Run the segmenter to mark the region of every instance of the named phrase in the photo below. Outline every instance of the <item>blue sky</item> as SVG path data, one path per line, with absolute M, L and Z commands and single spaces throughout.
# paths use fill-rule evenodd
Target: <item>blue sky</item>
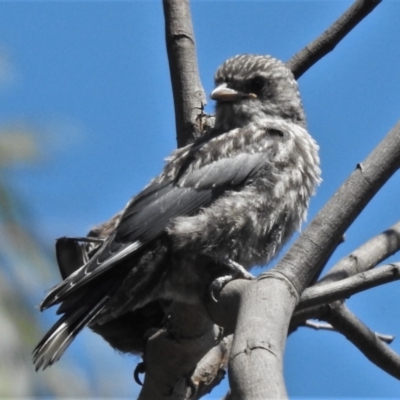
M 0 2 L 0 55 L 5 73 L 0 76 L 0 129 L 23 127 L 33 130 L 38 144 L 39 158 L 33 163 L 17 163 L 7 171 L 8 182 L 29 208 L 35 232 L 47 246 L 52 246 L 56 237 L 84 235 L 93 225 L 110 218 L 162 168 L 164 158 L 176 147 L 173 107 L 164 39 L 164 25 L 161 1 L 70 1 L 20 1 Z M 312 202 L 309 215 L 309 221 L 352 171 L 369 153 L 399 119 L 400 2 L 385 1 L 338 45 L 336 49 L 305 74 L 299 82 L 310 131 L 320 145 L 324 181 Z M 241 53 L 270 54 L 285 61 L 327 28 L 352 3 L 348 1 L 193 1 L 192 11 L 202 83 L 209 94 L 213 86 L 213 75 L 218 65 L 228 57 Z M 289 394 L 293 397 L 400 397 L 400 384 L 366 360 L 364 356 L 339 334 L 301 329 L 289 338 L 285 361 L 285 372 Z M 92 333 L 86 331 L 69 349 L 67 359 L 77 357 L 83 373 L 92 377 L 95 394 L 113 394 L 116 398 L 136 394 L 131 372 L 137 359 L 118 355 Z M 400 178 L 398 173 L 371 202 L 346 235 L 346 240 L 332 257 L 330 265 L 400 219 L 399 200 Z M 356 296 L 348 301 L 349 308 L 373 329 L 383 333 L 400 335 L 399 283 L 393 283 Z M 106 370 L 118 383 L 120 394 L 97 380 Z M 38 303 L 44 291 L 57 281 L 54 274 L 54 281 L 43 283 L 43 292 L 33 294 Z M 223 386 L 208 398 L 220 397 L 227 389 Z M 53 316 L 38 316 L 48 327 Z M 395 341 L 391 347 L 400 353 L 400 342 Z M 212 113 L 211 100 L 206 109 Z

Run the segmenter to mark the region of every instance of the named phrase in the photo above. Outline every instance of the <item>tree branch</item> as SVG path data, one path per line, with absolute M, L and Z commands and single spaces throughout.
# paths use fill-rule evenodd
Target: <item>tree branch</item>
M 339 332 L 341 333 L 351 342 L 372 362 L 386 372 L 400 380 L 400 356 L 391 349 L 372 331 L 355 316 L 344 304 L 337 302 L 332 307 L 331 313 L 326 320 Z
M 173 303 L 171 309 L 165 310 L 168 321 L 168 331 L 159 331 L 148 340 L 144 357 L 146 373 L 143 387 L 139 399 L 186 398 L 187 394 L 193 387 L 190 378 L 197 364 L 210 349 L 215 345 L 216 329 L 202 305 L 189 305 Z M 184 146 L 201 134 L 202 127 L 198 117 L 202 115 L 202 110 L 207 101 L 200 80 L 198 69 L 193 29 L 188 0 L 163 0 L 166 42 L 174 100 L 177 138 L 178 147 Z
M 194 35 L 188 0 L 163 0 L 165 23 L 166 44 L 174 99 L 177 139 L 178 147 L 182 147 L 200 135 L 201 127 L 198 126 L 198 117 L 202 112 L 203 107 L 206 103 L 206 97 L 200 79 L 197 60 Z
M 148 341 L 144 355 L 144 360 L 146 367 L 145 377 L 139 400 L 166 400 L 187 398 L 187 392 L 192 392 L 190 378 L 197 364 L 214 345 L 219 331 L 214 329 L 214 325 L 201 305 L 191 305 L 173 302 L 165 312 L 168 317 L 168 331 L 159 329 Z
M 322 209 L 289 250 L 274 270 L 288 277 L 298 293 L 302 293 L 314 277 L 318 275 L 327 258 L 331 253 L 331 249 L 335 247 L 346 230 L 378 191 L 400 166 L 400 121 L 372 152 L 363 163 L 358 164 L 356 169 Z
M 242 286 L 243 290 L 240 297 L 240 305 L 229 364 L 229 377 L 231 389 L 229 400 L 276 398 L 282 399 L 287 397 L 283 374 L 283 354 L 291 315 L 298 299 L 292 286 L 285 277 L 277 273 L 269 273 L 262 276 L 249 284 Z
M 355 294 L 373 287 L 400 279 L 400 263 L 395 263 L 375 268 L 374 270 L 363 272 L 337 282 L 333 282 L 322 285 L 316 285 L 306 289 L 303 293 L 298 304 L 297 310 L 332 302 L 337 300 L 346 299 Z
M 275 268 L 268 272 L 259 276 L 257 280 L 245 286 L 242 294 L 231 355 L 229 372 L 232 399 L 251 398 L 262 398 L 266 393 L 273 398 L 286 398 L 286 393 L 282 373 L 282 363 L 283 351 L 291 317 L 300 295 L 313 279 L 317 275 L 346 230 L 369 201 L 400 166 L 400 123 L 398 123 L 366 159 L 364 163 L 358 165 L 356 169 L 323 208 Z M 272 378 L 268 380 L 262 379 L 260 370 Z
M 327 304 L 323 304 L 323 305 L 311 307 L 297 311 L 295 311 L 292 317 L 289 328 L 289 334 L 293 333 L 300 326 L 305 323 L 306 320 L 313 319 L 324 320 L 330 311 L 330 306 Z
M 350 254 L 343 258 L 333 267 L 327 273 L 315 286 L 337 281 L 356 274 L 356 273 L 366 271 L 373 268 L 379 263 L 400 250 L 400 221 L 399 221 L 387 230 L 369 240 Z
M 192 378 L 193 383 L 196 388 L 196 394 L 193 400 L 199 399 L 212 391 L 214 387 L 218 386 L 225 376 L 228 365 L 229 354 L 232 343 L 232 335 L 229 335 L 221 340 L 218 345 L 214 346 L 203 358 L 198 364 Z
M 300 77 L 312 66 L 328 53 L 332 51 L 341 40 L 379 4 L 382 0 L 357 0 L 344 14 L 321 35 L 295 55 L 287 62 L 287 66 L 290 68 L 297 79 Z
M 306 289 L 302 296 L 299 304 L 293 316 L 291 323 L 291 333 L 300 324 L 310 318 L 323 319 L 322 315 L 325 315 L 326 311 L 324 308 L 320 309 L 325 300 L 318 301 L 319 306 L 315 306 L 307 307 L 303 306 L 302 300 L 318 287 L 347 278 L 361 272 L 366 271 L 372 268 L 377 264 L 395 253 L 400 249 L 400 221 L 380 234 L 372 238 L 350 254 L 342 259 L 319 281 L 310 288 Z M 341 298 L 335 296 L 331 299 L 337 300 Z M 323 289 L 320 293 L 324 293 Z
M 337 332 L 336 330 L 331 324 L 323 322 L 319 322 L 312 320 L 306 320 L 303 326 L 306 327 L 316 330 L 325 330 L 330 331 Z M 377 337 L 378 338 L 382 341 L 388 344 L 392 343 L 394 339 L 394 335 L 379 334 L 381 333 L 374 332 Z

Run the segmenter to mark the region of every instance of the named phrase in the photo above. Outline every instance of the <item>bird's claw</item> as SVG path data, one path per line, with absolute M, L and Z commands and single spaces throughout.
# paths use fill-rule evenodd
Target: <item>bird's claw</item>
M 218 297 L 225 285 L 234 279 L 232 275 L 227 275 L 225 276 L 219 277 L 212 282 L 210 286 L 210 294 L 212 299 L 216 302 L 218 302 L 218 301 L 215 295 L 216 293 Z
M 134 379 L 137 384 L 141 386 L 143 386 L 143 384 L 141 380 L 140 379 L 139 375 L 145 373 L 146 369 L 145 364 L 144 362 L 139 362 L 141 363 L 138 363 L 134 371 Z
M 216 302 L 218 301 L 215 295 L 217 292 L 218 296 L 222 290 L 226 284 L 233 280 L 238 279 L 242 279 L 251 280 L 256 279 L 250 272 L 246 271 L 244 267 L 238 263 L 230 259 L 226 259 L 222 261 L 223 265 L 229 268 L 233 272 L 229 275 L 227 275 L 216 278 L 210 285 L 210 294 L 212 299 Z
M 249 272 L 240 264 L 230 259 L 223 260 L 223 264 L 227 267 L 232 270 L 232 279 L 243 279 L 252 280 L 256 278 Z

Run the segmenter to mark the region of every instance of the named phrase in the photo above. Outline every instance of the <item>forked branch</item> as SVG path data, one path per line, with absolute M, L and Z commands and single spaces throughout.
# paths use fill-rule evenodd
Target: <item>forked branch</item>
M 321 305 L 325 303 L 330 303 L 337 300 L 346 299 L 355 294 L 380 285 L 400 279 L 400 263 L 388 264 L 390 265 L 381 266 L 369 271 L 363 272 L 342 280 L 321 285 L 312 286 L 304 291 L 301 297 L 297 310 L 311 307 Z

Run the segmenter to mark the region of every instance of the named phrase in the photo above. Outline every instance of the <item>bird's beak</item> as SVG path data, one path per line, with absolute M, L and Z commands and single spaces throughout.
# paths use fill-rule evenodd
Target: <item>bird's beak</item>
M 233 102 L 238 101 L 244 98 L 254 98 L 258 97 L 255 94 L 251 93 L 246 93 L 237 91 L 228 87 L 226 83 L 222 83 L 213 90 L 210 96 L 212 100 L 214 100 L 222 102 Z

